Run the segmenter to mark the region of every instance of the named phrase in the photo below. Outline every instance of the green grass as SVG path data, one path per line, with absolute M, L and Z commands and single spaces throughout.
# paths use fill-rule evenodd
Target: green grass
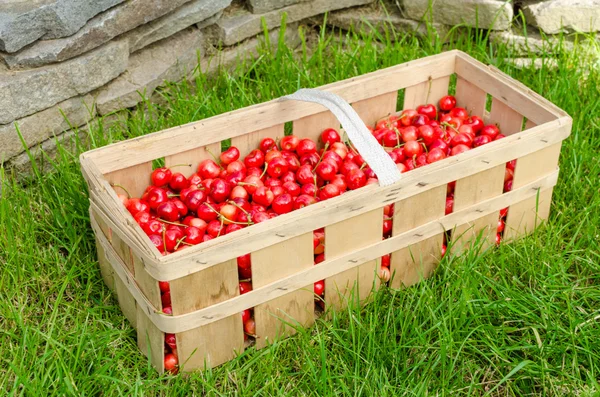
M 581 50 L 559 53 L 557 69 L 516 70 L 502 60 L 510 53 L 508 48 L 489 45 L 485 32 L 477 31 L 456 34 L 454 43 L 446 45 L 433 37 L 425 39 L 393 34 L 345 35 L 322 31 L 317 40 L 307 40 L 296 54 L 280 42 L 277 53 L 264 48 L 258 59 L 241 62 L 235 70 L 208 77 L 200 74 L 194 84 L 173 84 L 162 92 L 167 105 L 144 104 L 148 111 L 132 113 L 126 127 L 92 128 L 87 142 L 77 142 L 76 153 L 60 148 L 50 173 L 37 172 L 20 184 L 13 175 L 4 175 L 0 211 L 0 386 L 2 394 L 29 395 L 375 395 L 380 396 L 415 395 L 594 395 L 599 392 L 600 366 L 600 131 L 599 72 L 593 68 L 585 78 L 581 68 L 586 62 Z M 563 144 L 560 175 L 548 224 L 526 239 L 479 256 L 446 257 L 433 278 L 402 291 L 383 289 L 375 295 L 373 303 L 362 309 L 353 307 L 267 349 L 246 351 L 242 356 L 216 369 L 186 376 L 159 376 L 137 350 L 136 334 L 123 317 L 115 299 L 102 282 L 96 260 L 93 235 L 89 225 L 87 192 L 77 164 L 77 152 L 221 113 L 290 93 L 298 88 L 321 85 L 456 47 L 505 71 L 566 110 L 574 119 L 572 136 Z

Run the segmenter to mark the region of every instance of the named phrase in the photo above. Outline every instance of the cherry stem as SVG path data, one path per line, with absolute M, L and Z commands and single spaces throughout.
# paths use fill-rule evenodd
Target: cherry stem
M 244 186 L 251 186 L 258 187 L 258 185 L 254 183 L 238 182 L 237 185 Z
M 224 169 L 221 165 L 219 160 L 217 158 L 211 151 L 207 146 L 205 149 L 209 154 L 210 154 L 213 159 L 213 160 L 220 168 L 222 170 Z
M 167 194 L 168 199 L 169 198 L 176 197 L 180 197 L 180 194 Z
M 162 235 L 163 239 L 164 252 L 166 253 L 167 252 L 166 243 L 166 228 L 163 227 Z
M 221 217 L 221 219 L 220 228 L 217 237 L 216 235 L 217 239 L 220 235 L 223 229 L 224 224 L 224 220 L 223 218 L 225 217 Z
M 318 163 L 314 166 L 313 171 L 317 168 L 317 166 L 321 163 L 325 153 L 327 152 L 329 146 L 329 142 L 327 142 L 324 147 L 322 154 L 319 159 Z
M 128 196 L 128 198 L 129 198 L 133 197 L 131 195 L 125 187 L 119 184 L 111 184 L 112 187 L 115 187 L 120 188 L 125 191 Z
M 449 127 L 455 131 L 455 132 L 460 133 L 457 128 L 456 128 L 449 123 L 445 122 L 442 122 L 441 125 L 447 127 Z
M 227 221 L 232 224 L 246 225 L 250 225 L 254 223 L 251 223 L 237 222 L 230 219 L 223 215 L 219 212 L 213 207 L 209 204 L 207 203 L 203 203 L 210 209 L 217 214 L 218 214 L 218 216 L 221 221 L 221 228 L 223 227 L 224 221 Z M 219 230 L 219 234 L 217 237 L 221 234 Z M 234 204 L 236 207 L 238 206 Z
M 263 176 L 265 175 L 267 171 L 268 164 L 265 160 L 264 167 L 264 169 L 262 173 L 259 178 L 262 180 Z
M 179 239 L 175 247 L 175 251 L 176 250 L 179 248 L 180 244 L 183 244 L 189 246 L 194 246 L 194 244 L 188 243 L 184 241 L 183 240 L 188 237 L 187 236 L 183 236 L 180 240 Z
M 191 167 L 193 165 L 188 163 L 189 164 L 180 164 L 172 165 L 167 168 L 185 167 L 183 166 L 187 167 Z
M 167 221 L 161 218 L 156 218 L 160 221 L 167 224 L 183 227 L 187 227 L 186 225 L 174 222 Z

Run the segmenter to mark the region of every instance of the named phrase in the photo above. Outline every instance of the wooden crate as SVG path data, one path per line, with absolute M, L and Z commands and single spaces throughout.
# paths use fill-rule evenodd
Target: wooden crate
M 87 152 L 81 156 L 81 166 L 90 190 L 90 217 L 98 242 L 99 264 L 107 285 L 116 292 L 123 313 L 137 330 L 140 350 L 148 356 L 158 371 L 162 372 L 164 333 L 176 333 L 180 365 L 186 371 L 215 366 L 231 359 L 245 348 L 240 312 L 255 307 L 258 349 L 276 338 L 294 333 L 295 326 L 308 327 L 314 322 L 312 283 L 326 279 L 326 303 L 335 309 L 345 305 L 355 285 L 355 296 L 364 300 L 377 285 L 376 269 L 380 256 L 391 252 L 392 287 L 409 286 L 430 274 L 438 262 L 444 231 L 453 230 L 454 245 L 463 248 L 477 235 L 493 240 L 500 208 L 509 207 L 505 236 L 509 240 L 525 235 L 548 217 L 553 186 L 557 183 L 560 143 L 570 135 L 572 120 L 565 112 L 493 67 L 483 65 L 460 51 L 450 51 L 321 87 L 346 99 L 368 125 L 398 109 L 436 102 L 448 92 L 450 77 L 455 74 L 457 103 L 499 125 L 506 138 L 413 171 L 391 186 L 368 186 L 166 256 L 162 257 L 120 202 L 110 184 L 121 184 L 138 198 L 148 184 L 153 160 L 163 157 L 166 165 L 190 164 L 190 168 L 177 170 L 190 176 L 209 152 L 220 153 L 221 141 L 228 139 L 245 155 L 266 135 L 274 138 L 284 136 L 284 123 L 292 121 L 294 134 L 315 139 L 325 127 L 339 127 L 339 123 L 321 105 L 292 101 L 271 101 Z M 240 296 L 235 258 L 251 252 L 254 290 Z M 324 227 L 326 235 L 326 262 L 313 267 L 312 231 Z M 393 237 L 381 240 L 382 207 L 395 202 Z M 173 316 L 162 314 L 158 281 L 170 281 Z M 502 193 L 505 162 L 518 158 L 512 192 Z M 456 180 L 454 213 L 444 215 L 446 184 Z M 404 90 L 404 103 L 398 104 L 398 91 Z M 491 111 L 486 112 L 487 97 L 491 97 Z

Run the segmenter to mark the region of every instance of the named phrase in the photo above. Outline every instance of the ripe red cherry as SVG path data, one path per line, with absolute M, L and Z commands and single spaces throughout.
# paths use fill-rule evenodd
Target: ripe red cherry
M 468 117 L 469 116 L 467 110 L 464 108 L 458 107 L 454 107 L 456 108 L 451 109 L 449 113 L 452 117 L 454 117 L 458 118 L 462 120 L 466 120 Z
M 165 343 L 172 349 L 176 349 L 176 338 L 175 334 L 167 333 L 165 335 Z
M 300 157 L 300 164 L 303 165 L 309 165 L 313 168 L 319 162 L 320 158 L 320 156 L 315 152 Z
M 500 132 L 498 127 L 495 125 L 489 124 L 491 125 L 486 125 L 482 128 L 481 133 L 482 135 L 486 135 L 488 136 L 493 140 L 497 137 Z
M 396 146 L 400 143 L 400 138 L 399 134 L 395 131 L 389 130 L 383 134 L 382 142 L 383 146 L 390 148 L 392 148 Z
M 206 222 L 210 222 L 216 219 L 217 219 L 218 215 L 212 208 L 207 205 L 203 203 L 198 206 L 196 211 L 195 211 L 200 219 Z
M 348 153 L 348 149 L 345 144 L 340 142 L 335 142 L 337 143 L 333 143 L 330 147 L 330 150 L 336 153 L 342 160 L 342 161 L 346 158 Z
M 495 238 L 495 242 L 496 246 L 499 246 L 501 244 L 502 236 L 498 233 L 497 233 Z
M 313 195 L 301 194 L 301 195 L 297 197 L 293 204 L 293 209 L 296 210 L 316 203 L 317 201 L 315 197 L 314 198 L 314 193 Z
M 274 139 L 267 137 L 262 139 L 259 145 L 259 149 L 264 153 L 265 153 L 276 147 L 276 143 Z
M 286 151 L 284 151 L 280 153 L 282 153 L 282 157 L 286 160 L 288 166 L 288 170 L 294 172 L 298 169 L 301 165 L 300 161 L 298 157 L 295 153 Z M 288 172 L 284 173 L 285 174 Z
M 303 184 L 302 185 L 310 183 L 314 183 L 314 179 L 315 177 L 312 171 L 312 166 L 305 164 L 300 167 L 296 173 L 296 177 L 299 183 Z
M 233 146 L 221 153 L 220 158 L 221 164 L 227 165 L 239 159 L 240 155 L 240 153 L 238 149 L 234 146 Z
M 225 235 L 225 226 L 218 220 L 213 220 L 208 223 L 207 230 L 207 234 L 215 238 L 221 235 Z
M 508 211 L 508 207 L 501 209 L 500 212 L 500 217 L 502 218 L 506 218 Z
M 505 227 L 505 222 L 501 219 L 499 219 L 497 225 L 497 233 L 502 233 L 504 231 Z
M 350 190 L 354 190 L 362 187 L 366 185 L 367 178 L 364 172 L 357 168 L 350 171 L 347 175 L 346 181 L 347 185 Z
M 165 167 L 161 167 L 154 170 L 151 175 L 151 180 L 153 185 L 158 187 L 162 187 L 168 185 L 172 177 L 172 173 L 170 169 Z
M 421 137 L 422 138 L 424 143 L 429 146 L 434 140 L 438 137 L 433 127 L 429 125 L 423 125 L 418 128 L 418 132 Z
M 237 262 L 238 268 L 248 269 L 251 268 L 251 256 L 250 254 L 246 254 L 237 258 Z
M 252 291 L 252 284 L 249 282 L 240 282 L 239 285 L 240 294 L 242 295 L 248 292 Z
M 164 370 L 172 374 L 177 374 L 178 370 L 178 361 L 177 357 L 173 354 L 169 353 L 165 355 L 164 360 Z
M 325 258 L 323 253 L 320 254 L 315 256 L 315 264 L 318 264 L 324 262 Z
M 149 238 L 154 246 L 158 249 L 159 252 L 164 254 L 164 245 L 163 240 L 161 236 L 157 234 L 151 234 L 150 233 Z
M 277 157 L 269 161 L 267 165 L 267 174 L 274 178 L 278 178 L 282 175 L 288 171 L 288 164 L 286 160 L 282 157 Z
M 322 161 L 316 168 L 316 174 L 324 180 L 329 181 L 333 179 L 336 174 L 337 170 L 337 168 L 333 162 L 329 161 Z
M 293 202 L 292 197 L 289 193 L 285 193 L 278 196 L 273 200 L 272 205 L 273 210 L 278 214 L 283 214 L 291 212 L 293 208 Z
M 380 278 L 381 282 L 386 283 L 391 279 L 391 273 L 389 268 L 384 266 L 380 266 L 380 268 L 378 272 L 378 277 Z
M 516 159 L 514 160 L 512 160 L 506 163 L 506 167 L 514 171 L 516 167 Z
M 339 196 L 341 193 L 338 186 L 337 186 L 333 184 L 329 184 L 325 186 L 319 191 L 319 199 L 323 201 L 333 197 Z
M 325 285 L 324 280 L 321 280 L 314 283 L 314 291 L 315 295 L 319 296 L 323 296 L 325 288 Z
M 238 160 L 236 160 L 227 165 L 226 171 L 230 174 L 238 172 L 242 173 L 244 177 L 247 175 L 247 168 L 244 163 Z
M 265 160 L 265 156 L 261 150 L 255 149 L 250 152 L 244 159 L 244 164 L 245 164 L 247 168 L 253 167 L 262 168 L 264 164 Z
M 322 161 L 329 161 L 333 163 L 336 167 L 336 172 L 341 166 L 343 162 L 343 160 L 341 156 L 336 152 L 332 150 L 329 150 L 323 154 Z
M 242 184 L 241 184 L 249 194 L 254 194 L 254 193 L 258 187 L 264 186 L 264 184 L 262 180 L 261 180 L 259 176 L 252 175 L 248 176 L 244 179 Z
M 256 327 L 255 320 L 252 318 L 251 318 L 245 322 L 244 325 L 244 331 L 245 333 L 250 335 L 253 336 L 256 334 Z
M 173 174 L 169 183 L 169 185 L 172 189 L 176 191 L 180 191 L 190 186 L 190 182 L 183 174 L 179 173 L 174 173 L 176 174 Z
M 485 135 L 479 135 L 478 137 L 477 135 L 473 141 L 473 147 L 478 147 L 486 144 L 490 142 L 491 142 L 491 138 L 489 136 Z
M 512 190 L 513 182 L 512 178 L 511 180 L 506 181 L 504 184 L 504 192 L 508 192 Z
M 206 193 L 202 190 L 195 190 L 189 193 L 188 193 L 185 199 L 185 203 L 189 210 L 196 212 L 199 206 L 205 202 L 206 202 L 207 197 Z
M 237 198 L 247 199 L 249 198 L 249 194 L 247 190 L 242 186 L 234 186 L 230 194 L 230 198 L 232 199 Z
M 448 144 L 441 139 L 437 138 L 439 139 L 435 139 L 429 146 L 429 150 L 434 150 L 432 149 L 438 148 L 447 154 L 449 149 L 449 148 Z
M 455 108 L 456 104 L 456 99 L 454 96 L 448 95 L 443 97 L 442 97 L 439 102 L 439 108 L 443 111 L 447 112 Z
M 264 186 L 257 188 L 255 192 L 252 196 L 252 200 L 258 204 L 262 205 L 266 207 L 270 206 L 274 199 L 275 198 L 273 192 L 269 190 L 269 188 L 268 188 Z
M 392 229 L 393 224 L 391 219 L 384 219 L 383 224 L 383 235 L 384 237 L 388 237 L 391 235 Z
M 513 179 L 514 175 L 514 171 L 511 169 L 507 167 L 505 170 L 504 182 L 506 182 Z
M 164 242 L 166 246 L 167 251 L 169 252 L 173 252 L 181 239 L 185 236 L 184 235 L 182 231 L 177 229 L 168 229 L 164 234 Z M 167 306 L 164 303 L 163 306 Z
M 156 210 L 159 217 L 170 222 L 174 222 L 179 220 L 180 214 L 178 209 L 176 205 L 172 202 L 168 201 L 160 204 Z
M 156 210 L 159 205 L 167 201 L 168 201 L 168 196 L 166 190 L 156 187 L 152 187 L 147 193 L 145 199 L 148 203 L 148 204 L 152 209 Z
M 431 164 L 432 163 L 439 161 L 445 158 L 446 156 L 444 152 L 439 148 L 432 148 L 427 155 L 427 163 Z
M 400 117 L 398 121 L 399 124 L 403 126 L 409 126 L 411 125 L 413 120 L 418 114 L 416 110 L 412 109 L 407 109 L 403 110 Z
M 285 189 L 281 186 L 280 185 L 276 185 L 276 186 L 269 187 L 269 190 L 271 190 L 275 198 L 285 193 Z
M 148 204 L 140 199 L 134 198 L 128 200 L 126 208 L 129 211 L 131 215 L 135 216 L 136 215 L 140 212 L 149 212 L 150 208 Z
M 416 111 L 420 114 L 427 116 L 430 120 L 433 120 L 437 118 L 437 110 L 434 104 L 428 104 L 426 105 L 421 105 L 416 108 Z
M 287 181 L 289 182 L 285 182 L 282 186 L 285 190 L 288 193 L 293 197 L 297 197 L 301 192 L 300 186 L 296 183 L 292 181 Z
M 313 153 L 315 153 L 317 149 L 316 143 L 312 140 L 307 138 L 300 140 L 296 149 L 296 153 L 300 156 L 304 156 Z
M 202 231 L 199 229 L 195 227 L 191 226 L 191 227 L 186 228 L 184 232 L 185 234 L 185 239 L 184 241 L 188 244 L 196 245 L 197 244 L 201 243 L 204 235 L 204 231 Z
M 331 146 L 335 143 L 337 142 L 341 142 L 341 138 L 339 134 L 336 130 L 332 128 L 328 128 L 323 131 L 320 136 L 320 139 L 323 144 L 329 144 L 329 146 Z
M 412 125 L 418 128 L 419 127 L 425 125 L 429 123 L 429 119 L 427 116 L 420 114 L 413 118 Z
M 289 135 L 282 138 L 280 142 L 280 146 L 282 150 L 292 151 L 296 150 L 297 147 L 300 141 L 300 140 L 297 136 L 293 135 Z
M 475 133 L 478 133 L 483 129 L 484 125 L 483 120 L 478 116 L 472 116 L 468 118 L 467 118 L 465 123 L 466 125 L 470 125 Z
M 170 291 L 170 287 L 169 282 L 165 281 L 159 281 L 159 288 L 162 294 L 163 293 L 168 292 Z
M 147 223 L 140 225 L 146 234 L 150 236 L 155 234 L 160 235 L 161 235 L 164 229 L 164 227 L 163 223 L 155 219 L 150 219 Z M 162 242 L 162 237 L 161 240 Z
M 443 258 L 446 254 L 447 250 L 447 246 L 444 244 L 443 243 L 441 250 L 441 257 Z
M 229 196 L 231 192 L 232 186 L 229 182 L 219 178 L 213 180 L 210 188 L 209 195 L 215 202 L 219 203 L 225 201 Z
M 414 126 L 409 126 L 405 128 L 404 128 L 400 131 L 403 142 L 416 141 L 418 138 L 418 129 Z
M 466 145 L 462 144 L 458 144 L 457 146 L 453 147 L 451 151 L 451 155 L 454 156 L 470 150 L 470 147 Z
M 252 319 L 251 318 L 251 313 L 249 309 L 247 309 L 242 312 L 242 319 L 244 325 L 248 320 Z
M 381 266 L 383 266 L 389 268 L 390 266 L 391 258 L 390 254 L 388 254 L 383 256 L 382 255 L 381 262 Z
M 448 196 L 446 197 L 445 210 L 445 215 L 452 213 L 453 209 L 454 200 L 453 196 Z
M 423 149 L 420 143 L 416 141 L 410 141 L 405 143 L 404 148 L 404 156 L 407 158 L 411 159 L 415 156 L 416 156 L 420 155 L 423 151 Z
M 230 204 L 226 204 L 222 206 L 221 207 L 219 211 L 222 220 L 225 225 L 231 224 L 237 217 L 239 210 L 236 206 Z
M 334 184 L 339 188 L 340 192 L 344 193 L 347 189 L 347 185 L 345 176 L 340 174 L 336 174 L 332 180 L 331 179 L 330 184 Z
M 260 223 L 265 221 L 271 219 L 269 215 L 265 212 L 254 212 L 252 215 L 252 221 L 255 223 Z
M 461 144 L 469 147 L 473 145 L 473 140 L 470 135 L 463 133 L 459 133 L 452 138 L 449 145 L 453 147 Z
M 209 159 L 205 159 L 199 164 L 198 169 L 198 174 L 204 179 L 209 179 L 216 178 L 221 174 L 221 169 L 213 160 Z

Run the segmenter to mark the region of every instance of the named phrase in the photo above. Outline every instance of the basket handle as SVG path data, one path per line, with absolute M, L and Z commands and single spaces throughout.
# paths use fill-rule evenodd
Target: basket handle
M 360 117 L 352 107 L 341 97 L 332 93 L 315 89 L 300 89 L 293 94 L 282 97 L 281 100 L 295 100 L 320 104 L 328 109 L 337 117 L 349 138 L 359 153 L 371 168 L 377 176 L 381 186 L 391 185 L 400 180 L 401 174 L 393 161 L 369 131 Z

